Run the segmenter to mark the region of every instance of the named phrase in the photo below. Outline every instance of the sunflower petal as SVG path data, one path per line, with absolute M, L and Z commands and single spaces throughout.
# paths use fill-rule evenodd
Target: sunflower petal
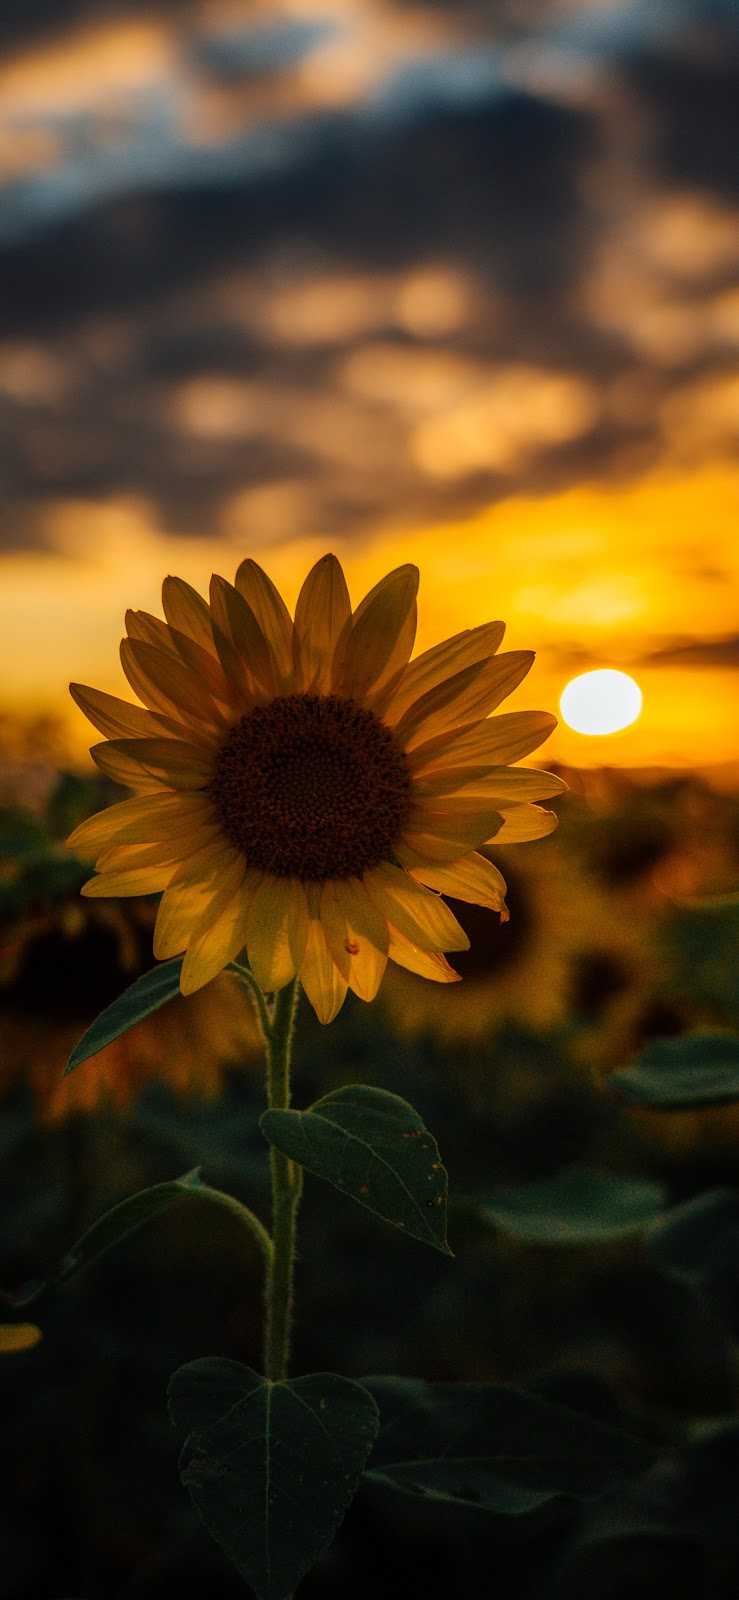
M 166 888 L 175 869 L 173 863 L 156 866 L 141 867 L 100 874 L 87 881 L 81 888 L 81 894 L 89 898 L 146 895 L 159 892 Z
M 388 574 L 367 595 L 353 614 L 351 625 L 334 658 L 333 683 L 337 691 L 360 702 L 382 693 L 383 688 L 407 666 L 414 643 L 417 623 L 416 600 L 419 578 L 418 568 L 407 563 Z
M 206 896 L 205 891 L 197 885 L 189 884 L 166 887 L 158 909 L 154 932 L 153 949 L 155 957 L 159 960 L 167 960 L 184 952 L 188 944 L 192 928 L 202 910 Z
M 191 934 L 180 977 L 180 988 L 183 995 L 191 994 L 216 977 L 243 948 L 246 942 L 246 928 L 251 898 L 259 875 L 243 874 L 240 884 L 227 896 L 223 894 L 211 899 L 201 914 Z
M 171 733 L 173 737 L 183 737 L 187 731 L 182 724 L 89 686 L 73 682 L 69 686 L 71 696 L 90 722 L 108 738 L 129 737 L 158 737 L 165 733 Z
M 285 986 L 294 977 L 302 958 L 308 931 L 308 909 L 303 885 L 296 879 L 269 876 L 262 880 L 251 901 L 248 920 L 246 941 L 250 965 L 259 986 L 266 992 L 273 992 Z
M 447 733 L 415 746 L 408 758 L 409 769 L 417 778 L 432 772 L 497 764 L 508 764 L 522 759 L 547 739 L 557 724 L 557 718 L 544 711 L 525 711 L 487 717 L 461 728 L 453 734 Z
M 442 681 L 412 705 L 395 727 L 396 738 L 407 751 L 451 728 L 488 715 L 522 681 L 533 663 L 534 653 L 529 650 L 496 655 L 463 670 L 450 679 Z
M 250 607 L 272 651 L 282 688 L 291 680 L 293 672 L 293 623 L 286 605 L 273 582 L 259 565 L 252 558 L 247 558 L 240 564 L 235 576 L 235 587 Z
M 469 939 L 452 912 L 441 898 L 410 878 L 407 872 L 389 863 L 383 863 L 365 874 L 363 881 L 368 894 L 385 918 L 413 943 L 426 950 L 463 950 L 469 948 Z
M 300 966 L 300 981 L 321 1023 L 328 1024 L 334 1019 L 343 1004 L 348 986 L 346 979 L 341 974 L 330 953 L 321 921 L 315 917 L 310 917 L 305 946 Z
M 177 653 L 170 631 L 165 622 L 146 611 L 129 609 L 125 613 L 125 624 L 128 637 L 141 642 L 145 642 L 173 655 Z
M 495 653 L 504 636 L 505 626 L 503 622 L 494 621 L 460 633 L 430 648 L 409 663 L 383 716 L 390 726 L 395 726 L 407 710 L 424 694 L 441 682 L 470 666 L 487 659 Z
M 371 900 L 361 881 L 357 878 L 330 881 L 325 885 L 321 902 L 321 920 L 329 949 L 337 967 L 354 992 L 366 1002 L 374 999 L 386 969 L 389 938 L 386 920 Z
M 102 771 L 124 783 L 136 783 L 147 776 L 163 786 L 176 789 L 197 790 L 205 787 L 214 773 L 214 758 L 201 748 L 179 740 L 163 738 L 159 739 L 120 739 L 93 746 L 89 752 Z
M 186 582 L 178 577 L 169 576 L 164 579 L 162 587 L 162 603 L 166 618 L 171 627 L 190 638 L 212 655 L 214 651 L 214 646 L 209 607 L 204 598 Z
M 279 686 L 279 678 L 272 649 L 266 638 L 252 609 L 240 592 L 220 576 L 213 575 L 210 588 L 211 608 L 214 621 L 220 633 L 232 646 L 241 667 L 246 669 L 246 682 L 250 693 L 254 684 L 268 694 L 276 693 Z M 230 668 L 223 662 L 227 675 L 231 676 L 233 671 L 233 656 L 229 653 Z M 236 681 L 241 689 L 243 681 L 243 674 Z
M 337 643 L 350 621 L 351 607 L 348 589 L 341 565 L 333 554 L 328 554 L 319 560 L 307 575 L 298 597 L 295 614 L 295 652 L 296 684 L 304 691 L 327 693 L 331 690 L 333 658 Z
M 506 883 L 498 869 L 484 856 L 474 852 L 453 863 L 418 866 L 409 868 L 412 877 L 433 890 L 466 902 L 486 907 L 507 916 L 505 903 Z
M 509 844 L 525 842 L 544 837 L 557 829 L 559 819 L 555 813 L 533 804 L 522 803 L 514 806 L 501 808 L 501 826 L 487 842 L 496 847 L 500 844 Z
M 209 728 L 223 721 L 212 697 L 198 679 L 197 675 L 176 656 L 140 640 L 124 639 L 120 646 L 121 660 L 125 674 L 134 691 L 150 709 L 174 716 L 176 720 L 204 722 Z
M 422 949 L 406 938 L 390 924 L 389 931 L 389 958 L 397 964 L 414 973 L 437 982 L 448 983 L 461 981 L 461 977 L 449 964 L 442 953 L 429 951 Z
M 124 843 L 142 844 L 186 834 L 195 826 L 208 823 L 214 816 L 212 805 L 208 798 L 200 795 L 159 793 L 151 796 L 127 798 L 84 820 L 67 839 L 66 845 L 84 858 L 88 852 L 93 859 L 101 848 Z
M 502 805 L 550 798 L 565 791 L 568 785 L 555 774 L 534 768 L 509 766 L 490 766 L 471 778 L 463 771 L 435 775 L 431 780 L 418 780 L 414 787 L 420 811 L 424 813 L 427 806 L 439 810 L 451 810 L 463 803 L 486 805 L 499 810 Z
M 411 834 L 427 834 L 438 838 L 464 842 L 463 848 L 457 851 L 457 858 L 484 843 L 498 827 L 499 807 L 495 801 L 484 797 L 455 795 L 449 797 L 421 800 L 415 805 L 404 840 L 410 842 Z

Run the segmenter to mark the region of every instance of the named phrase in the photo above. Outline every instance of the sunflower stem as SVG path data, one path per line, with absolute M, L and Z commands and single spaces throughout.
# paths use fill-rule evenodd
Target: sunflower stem
M 293 1283 L 297 1215 L 302 1188 L 302 1168 L 272 1146 L 270 1154 L 272 1189 L 272 1257 L 267 1274 L 265 1310 L 264 1361 L 266 1378 L 278 1382 L 287 1376 L 293 1308 Z M 267 1099 L 269 1109 L 288 1110 L 290 1105 L 290 1073 L 291 1051 L 298 995 L 298 979 L 277 993 L 269 1029 L 265 1034 L 267 1062 Z

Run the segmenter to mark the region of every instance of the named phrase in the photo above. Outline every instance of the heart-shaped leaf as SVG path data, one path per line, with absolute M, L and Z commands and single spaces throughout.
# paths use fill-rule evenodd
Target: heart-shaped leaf
M 650 1465 L 650 1452 L 632 1437 L 573 1410 L 520 1390 L 489 1384 L 432 1384 L 416 1379 L 377 1377 L 362 1380 L 380 1408 L 381 1427 L 368 1469 L 369 1479 L 415 1498 L 471 1506 L 497 1514 L 519 1516 L 537 1509 L 543 1502 L 561 1497 L 587 1500 L 620 1486 Z
M 170 1413 L 175 1427 L 190 1430 L 181 1454 L 180 1474 L 205 1525 L 261 1600 L 290 1600 L 298 1583 L 330 1543 L 354 1495 L 380 1422 L 375 1401 L 361 1384 L 326 1372 L 274 1384 L 240 1363 L 212 1357 L 190 1363 L 175 1372 L 169 1386 Z
M 413 1107 L 399 1096 L 369 1085 L 344 1087 L 323 1097 L 306 1111 L 267 1111 L 259 1123 L 269 1142 L 308 1171 L 330 1183 L 382 1219 L 403 1230 L 406 1234 L 450 1255 L 446 1237 L 447 1176 L 436 1142 Z
M 608 1083 L 630 1103 L 667 1109 L 689 1108 L 704 1105 L 717 1105 L 739 1100 L 739 1036 L 722 1033 L 697 1033 L 681 1037 L 651 1041 L 632 1065 L 611 1075 Z
M 665 1185 L 652 1180 L 594 1171 L 585 1168 L 569 1167 L 546 1179 L 497 1191 L 481 1207 L 483 1216 L 507 1232 L 528 1242 L 558 1245 L 595 1242 L 618 1237 L 650 1224 L 666 1207 Z

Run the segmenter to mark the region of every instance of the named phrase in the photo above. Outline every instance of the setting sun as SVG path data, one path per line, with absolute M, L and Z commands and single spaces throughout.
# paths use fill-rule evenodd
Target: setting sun
M 567 684 L 560 699 L 560 707 L 564 721 L 576 732 L 589 735 L 603 735 L 617 732 L 630 726 L 639 716 L 642 708 L 642 691 L 634 679 L 623 671 L 612 669 L 598 669 L 579 675 Z

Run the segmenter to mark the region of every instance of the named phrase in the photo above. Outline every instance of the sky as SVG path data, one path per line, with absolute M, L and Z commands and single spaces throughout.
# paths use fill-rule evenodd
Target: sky
M 537 649 L 537 662 L 514 702 L 553 709 L 572 674 L 607 665 L 631 671 L 644 691 L 644 713 L 629 731 L 594 739 L 560 727 L 542 754 L 570 763 L 717 767 L 737 759 L 739 330 L 736 40 L 729 1 L 477 0 L 307 0 L 123 4 L 32 0 L 0 19 L 0 715 L 51 712 L 67 720 L 72 749 L 84 751 L 87 730 L 65 696 L 69 677 L 123 693 L 117 647 L 126 606 L 156 610 L 162 576 L 177 571 L 204 590 L 213 569 L 230 576 L 244 554 L 256 556 L 293 599 L 307 565 L 328 547 L 343 558 L 356 598 L 394 564 L 413 559 L 421 566 L 420 644 L 497 615 L 507 621 L 509 647 Z

